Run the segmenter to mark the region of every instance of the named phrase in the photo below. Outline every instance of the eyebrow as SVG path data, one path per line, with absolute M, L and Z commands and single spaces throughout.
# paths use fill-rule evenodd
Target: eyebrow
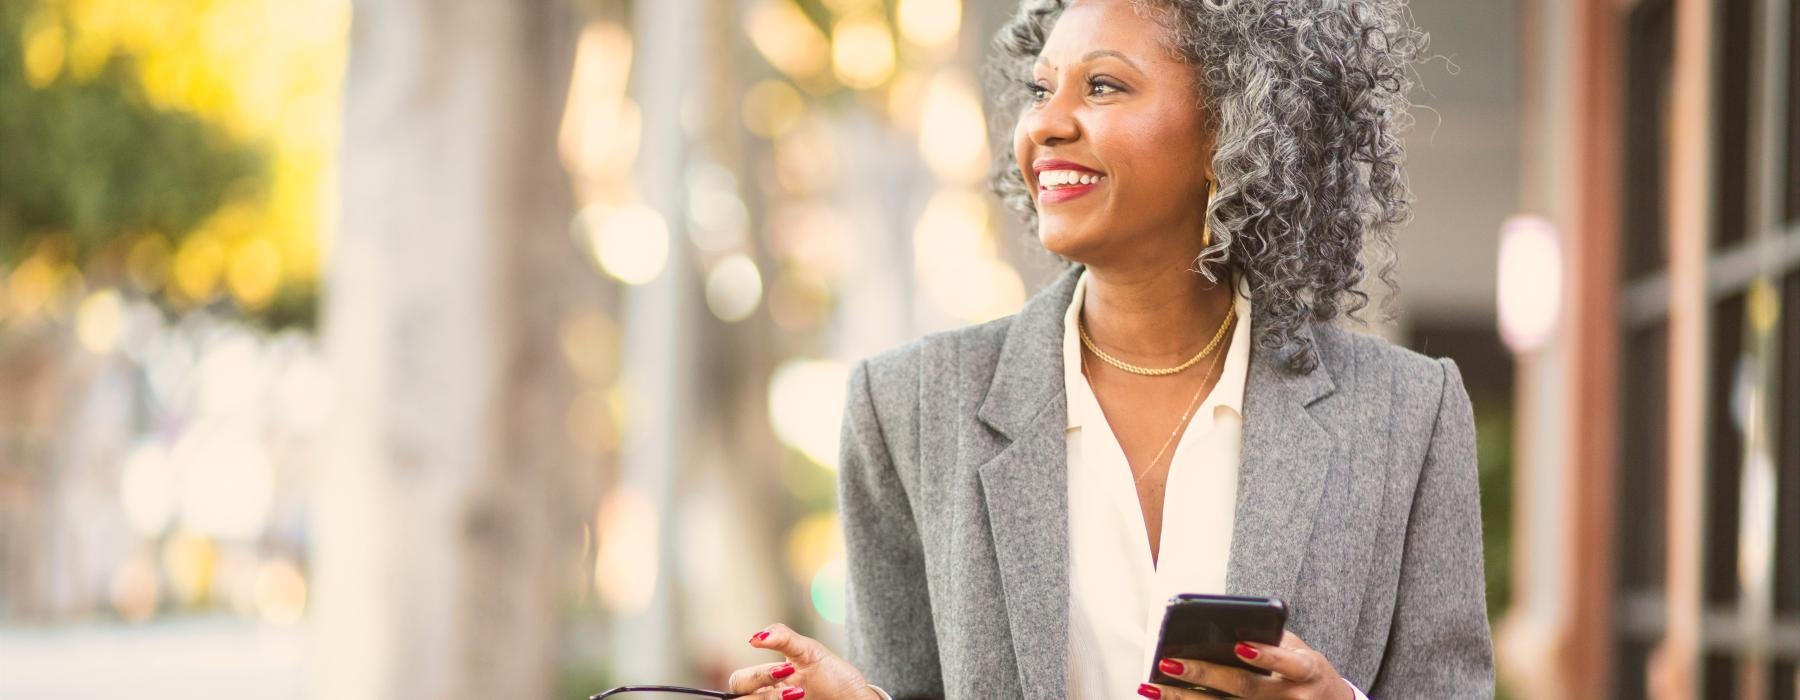
M 1114 57 L 1124 62 L 1132 68 L 1141 72 L 1141 68 L 1127 56 L 1119 51 L 1108 49 L 1098 49 L 1090 52 L 1081 57 L 1081 62 L 1087 62 L 1102 57 Z M 1040 57 L 1038 64 L 1055 70 L 1059 68 Z

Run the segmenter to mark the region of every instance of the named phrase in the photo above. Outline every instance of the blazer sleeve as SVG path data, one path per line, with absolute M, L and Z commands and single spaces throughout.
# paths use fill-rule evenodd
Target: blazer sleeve
M 1406 532 L 1394 618 L 1381 668 L 1369 693 L 1372 698 L 1491 698 L 1495 692 L 1490 631 L 1486 613 L 1476 442 L 1472 407 L 1457 366 L 1450 359 L 1438 359 L 1444 377 L 1437 415 L 1416 487 Z
M 885 690 L 896 700 L 944 697 L 922 546 L 907 491 L 893 463 L 875 409 L 868 363 L 864 362 L 851 375 L 843 422 L 838 481 L 840 514 L 844 528 L 847 564 L 846 629 L 849 645 L 847 658 L 871 683 Z

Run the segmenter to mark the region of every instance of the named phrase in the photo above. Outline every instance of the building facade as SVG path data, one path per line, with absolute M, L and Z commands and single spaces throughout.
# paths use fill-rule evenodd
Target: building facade
M 1794 698 L 1800 647 L 1800 88 L 1800 16 L 1791 0 L 1539 0 L 1527 3 L 1524 35 L 1525 207 L 1552 220 L 1561 236 L 1567 294 L 1556 340 L 1520 362 L 1515 574 L 1515 605 L 1498 631 L 1503 677 L 1519 697 Z

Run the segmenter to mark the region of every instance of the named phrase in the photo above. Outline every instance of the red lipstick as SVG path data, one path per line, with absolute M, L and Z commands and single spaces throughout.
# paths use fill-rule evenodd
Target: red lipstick
M 1105 175 L 1096 169 L 1071 161 L 1053 158 L 1046 158 L 1033 161 L 1033 170 L 1036 176 L 1036 199 L 1039 205 L 1060 204 L 1080 197 L 1092 191 L 1105 182 Z M 1081 183 L 1069 183 L 1065 180 L 1060 180 L 1054 185 L 1046 185 L 1043 181 L 1045 172 L 1073 172 L 1082 175 L 1092 175 L 1096 177 L 1095 182 Z

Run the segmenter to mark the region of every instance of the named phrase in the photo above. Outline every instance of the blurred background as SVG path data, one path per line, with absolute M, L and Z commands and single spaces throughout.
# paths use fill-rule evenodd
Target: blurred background
M 742 640 L 776 620 L 842 648 L 844 566 L 833 486 L 842 393 L 851 363 L 922 334 L 1008 315 L 1059 269 L 982 185 L 991 152 L 1008 147 L 1011 115 L 991 114 L 982 72 L 988 40 L 1015 4 L 950 0 L 6 0 L 0 4 L 0 698 L 578 698 L 625 681 L 721 685 L 730 668 L 770 660 Z M 1399 318 L 1356 327 L 1460 364 L 1477 412 L 1490 605 L 1505 695 L 1535 698 L 1795 698 L 1800 642 L 1800 45 L 1792 0 L 1411 0 L 1413 19 L 1433 36 L 1408 145 L 1417 217 L 1400 235 Z

